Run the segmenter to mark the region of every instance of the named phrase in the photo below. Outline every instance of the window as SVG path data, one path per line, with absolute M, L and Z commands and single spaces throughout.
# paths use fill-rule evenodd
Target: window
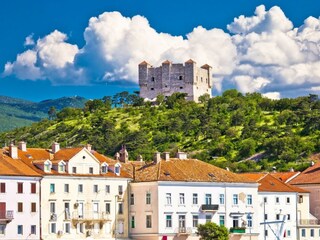
M 314 237 L 314 229 L 310 229 L 310 237 Z
M 0 193 L 5 193 L 6 191 L 6 183 L 1 183 L 0 186 Z
M 76 167 L 72 167 L 72 173 L 75 174 L 77 173 L 77 168 Z
M 146 193 L 146 204 L 151 204 L 151 193 Z
M 212 194 L 205 194 L 205 204 L 207 205 L 211 205 L 211 200 L 212 202 L 211 195 Z
M 289 204 L 290 202 L 290 197 L 287 197 L 286 199 L 286 203 Z
M 34 234 L 35 236 L 36 232 L 36 225 L 31 225 L 30 234 Z
M 287 237 L 291 237 L 291 230 L 287 230 Z
M 69 202 L 65 202 L 64 204 L 65 214 L 65 219 L 70 219 L 70 203 Z
M 179 204 L 180 204 L 184 205 L 185 203 L 184 193 L 180 193 L 179 196 Z
M 220 194 L 219 197 L 219 202 L 220 204 L 224 204 L 225 200 L 225 198 L 224 194 Z
M 264 214 L 264 220 L 267 220 L 268 219 L 268 215 L 266 214 Z
M 172 226 L 172 215 L 166 215 L 166 228 L 171 228 Z
M 239 217 L 233 217 L 233 227 L 239 227 Z
M 267 203 L 267 197 L 264 197 L 264 203 Z
M 280 214 L 276 214 L 276 220 L 280 220 Z
M 238 195 L 237 194 L 233 194 L 233 203 L 234 205 L 238 205 Z
M 146 228 L 151 228 L 152 226 L 152 222 L 151 215 L 146 215 Z
M 154 89 L 155 88 L 151 88 L 149 89 L 153 91 Z
M 124 186 L 120 185 L 118 187 L 118 194 L 121 195 L 123 194 L 123 187 Z
M 180 87 L 180 89 L 183 89 L 183 87 Z
M 135 217 L 133 214 L 131 217 L 131 228 L 135 228 Z
M 116 174 L 120 174 L 120 167 L 121 166 L 117 165 L 115 167 L 115 172 Z
M 102 173 L 107 173 L 107 165 L 102 165 L 101 170 Z
M 155 77 L 151 77 L 151 81 L 155 82 L 153 81 L 155 81 Z
M 5 233 L 6 224 L 0 224 L 0 235 L 4 235 Z
M 169 205 L 171 205 L 171 193 L 166 193 L 166 203 Z
M 186 223 L 185 225 L 186 216 L 184 215 L 178 215 L 178 219 L 179 229 L 185 230 L 185 229 Z
M 77 227 L 78 233 L 84 233 L 84 223 L 78 223 L 78 227 L 77 225 L 78 229 Z
M 17 231 L 18 235 L 23 235 L 23 225 L 18 225 L 17 227 Z
M 180 75 L 179 78 L 179 80 L 183 80 L 183 76 Z
M 206 221 L 206 223 L 211 222 L 212 216 L 213 215 L 205 215 Z
M 32 202 L 31 205 L 31 212 L 36 212 L 36 202 Z
M 268 230 L 265 230 L 265 235 L 267 238 L 268 234 Z
M 50 223 L 50 233 L 56 233 L 56 223 Z
M 69 184 L 64 184 L 64 191 L 65 193 L 69 193 Z
M 299 203 L 303 203 L 303 195 L 299 195 L 299 201 L 298 199 Z
M 23 212 L 23 203 L 22 202 L 18 202 L 18 212 Z
M 89 173 L 92 174 L 93 174 L 93 167 L 89 167 Z
M 252 215 L 251 214 L 247 214 L 247 225 L 248 227 L 252 227 Z
M 50 172 L 51 170 L 51 164 L 48 162 L 44 164 L 44 171 L 46 172 Z
M 106 193 L 109 194 L 110 192 L 110 185 L 106 185 L 105 188 Z
M 279 197 L 276 197 L 275 201 L 278 205 L 280 201 L 279 202 Z
M 79 193 L 83 193 L 83 186 L 84 185 L 80 184 L 78 186 L 78 191 Z
M 50 191 L 51 195 L 53 193 L 55 193 L 55 184 L 51 183 L 50 186 Z
M 106 209 L 105 207 L 106 213 L 106 214 L 110 214 L 110 203 L 106 203 Z
M 130 205 L 134 205 L 134 195 L 132 192 L 130 195 Z
M 123 203 L 119 203 L 118 206 L 118 214 L 123 214 Z
M 64 223 L 64 232 L 68 234 L 70 234 L 70 230 L 71 228 L 70 223 Z
M 290 214 L 287 214 L 287 220 L 290 220 L 291 217 Z
M 198 204 L 198 194 L 197 193 L 193 193 L 193 204 Z
M 252 205 L 252 195 L 247 195 L 247 205 Z
M 19 182 L 17 183 L 18 193 L 23 193 L 23 183 L 22 182 Z
M 94 193 L 98 193 L 98 185 L 93 185 L 93 191 Z
M 65 172 L 65 165 L 62 163 L 60 163 L 58 167 L 58 172 Z
M 193 215 L 193 226 L 195 229 L 198 225 L 198 222 L 199 216 L 197 215 Z
M 55 202 L 50 202 L 50 211 L 51 213 L 55 213 L 56 211 L 55 206 Z
M 225 216 L 223 215 L 219 215 L 219 224 L 220 226 L 224 226 L 225 224 Z
M 31 183 L 31 193 L 34 194 L 36 193 L 36 183 Z
M 306 237 L 306 229 L 302 229 L 301 231 L 301 235 L 302 237 Z

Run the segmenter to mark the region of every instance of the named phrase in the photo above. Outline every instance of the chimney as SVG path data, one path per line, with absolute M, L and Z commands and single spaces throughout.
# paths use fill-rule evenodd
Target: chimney
M 126 163 L 128 162 L 128 153 L 126 149 L 125 145 L 122 145 L 122 149 L 120 151 L 120 161 Z
M 88 144 L 86 144 L 86 148 L 90 153 L 92 149 L 92 145 Z
M 315 162 L 314 164 L 314 161 L 311 161 L 310 164 L 310 166 L 314 166 Z
M 59 151 L 60 150 L 60 146 L 59 143 L 55 142 L 52 144 L 52 152 L 55 153 Z
M 155 164 L 159 163 L 161 160 L 160 152 L 156 152 L 155 154 L 154 152 L 154 156 L 153 160 Z
M 9 151 L 10 157 L 14 159 L 18 159 L 18 149 L 12 142 L 9 147 Z
M 143 158 L 142 155 L 138 155 L 137 160 L 138 161 L 143 162 Z
M 294 169 L 291 167 L 289 171 L 290 172 L 294 172 Z
M 184 152 L 180 152 L 179 149 L 176 155 L 177 158 L 181 160 L 183 160 L 187 159 L 187 154 Z
M 163 154 L 165 162 L 166 161 L 170 160 L 170 152 L 164 152 Z
M 21 140 L 18 144 L 18 148 L 22 151 L 26 152 L 27 151 L 26 146 L 26 142 L 22 141 Z

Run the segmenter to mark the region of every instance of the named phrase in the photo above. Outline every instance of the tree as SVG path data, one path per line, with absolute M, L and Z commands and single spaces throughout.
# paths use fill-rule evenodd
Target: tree
M 200 235 L 200 239 L 203 240 L 228 240 L 229 238 L 229 234 L 228 229 L 224 226 L 220 226 L 214 223 L 210 222 L 207 223 L 198 225 L 197 230 L 197 234 Z
M 53 120 L 56 119 L 57 115 L 57 112 L 55 107 L 53 106 L 51 106 L 48 112 L 49 120 Z

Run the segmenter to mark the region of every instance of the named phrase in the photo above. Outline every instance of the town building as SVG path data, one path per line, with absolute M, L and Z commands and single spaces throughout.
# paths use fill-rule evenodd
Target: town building
M 128 212 L 127 193 L 128 183 L 131 179 L 130 172 L 130 165 L 128 171 L 122 171 L 123 166 L 127 164 L 109 158 L 100 154 L 92 149 L 90 145 L 86 145 L 86 147 L 60 149 L 59 143 L 53 143 L 52 149 L 31 148 L 27 148 L 24 142 L 17 147 L 11 146 L 7 157 L 10 162 L 19 161 L 41 177 L 40 186 L 41 195 L 40 206 L 41 212 L 37 216 L 37 222 L 36 226 L 41 230 L 40 235 L 42 239 L 85 239 L 89 238 L 94 239 L 128 239 Z M 25 219 L 25 223 L 30 221 Z
M 303 211 L 308 213 L 309 211 L 307 204 L 309 193 L 303 189 L 287 184 L 279 179 L 280 178 L 284 180 L 295 174 L 291 173 L 290 174 L 284 173 L 247 173 L 242 175 L 249 179 L 255 180 L 259 185 L 258 189 L 259 199 L 259 214 L 260 234 L 259 239 L 263 240 L 274 239 L 298 239 L 297 227 L 298 227 L 297 221 L 299 217 L 299 213 Z
M 258 239 L 259 232 L 258 213 L 258 183 L 234 173 L 219 168 L 207 163 L 194 159 L 187 159 L 186 153 L 178 152 L 177 158 L 170 158 L 169 153 L 165 153 L 163 160 L 160 156 L 160 153 L 156 153 L 154 162 L 136 167 L 134 171 L 134 181 L 130 183 L 129 209 L 130 233 L 130 238 L 142 240 L 145 239 L 151 240 L 156 239 L 200 239 L 196 234 L 198 224 L 204 224 L 209 221 L 217 224 L 226 226 L 231 232 L 230 239 Z
M 197 68 L 196 62 L 190 59 L 183 64 L 181 63 L 173 63 L 167 60 L 163 62 L 161 66 L 157 67 L 153 67 L 145 61 L 139 64 L 139 75 L 140 97 L 151 100 L 155 99 L 159 95 L 169 96 L 176 92 L 185 93 L 187 94 L 187 99 L 198 102 L 198 98 L 206 93 L 211 97 L 212 93 L 212 68 L 207 64 Z
M 6 149 L 0 149 L 0 239 L 28 239 L 33 240 L 40 239 L 40 189 L 39 187 L 41 175 L 19 160 L 17 155 L 14 155 L 17 151 L 17 147 L 10 145 L 10 147 Z M 13 154 L 13 158 L 9 157 L 10 154 Z
M 320 200 L 319 196 L 320 188 L 320 162 L 316 163 L 312 162 L 311 166 L 302 172 L 294 178 L 289 182 L 290 184 L 298 187 L 310 192 L 310 198 L 299 196 L 299 202 L 303 207 L 298 213 L 298 225 L 299 235 L 298 239 L 304 240 L 311 239 L 320 239 Z

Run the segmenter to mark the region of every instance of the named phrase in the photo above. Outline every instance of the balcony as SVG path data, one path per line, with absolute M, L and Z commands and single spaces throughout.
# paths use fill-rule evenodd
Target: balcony
M 104 212 L 92 212 L 94 211 L 88 212 L 84 212 L 83 214 L 79 214 L 79 212 L 78 211 L 74 211 L 71 217 L 72 221 L 75 222 L 93 222 L 91 223 L 98 222 L 105 222 L 110 221 L 110 214 L 108 214 Z
M 204 212 L 215 212 L 219 209 L 219 205 L 217 204 L 205 204 L 201 205 L 201 211 Z
M 244 227 L 233 227 L 231 228 L 230 229 L 230 233 L 245 233 L 246 232 L 246 228 Z
M 13 214 L 13 210 L 9 210 L 5 211 L 0 211 L 0 221 L 2 222 L 6 221 L 4 222 L 11 222 L 14 218 Z
M 310 225 L 314 226 L 316 225 L 320 225 L 320 220 L 316 219 L 300 219 L 299 221 L 299 225 Z
M 190 235 L 192 232 L 192 228 L 188 227 L 189 228 L 184 227 L 181 227 L 177 228 L 175 232 L 176 232 L 177 236 L 188 235 Z

